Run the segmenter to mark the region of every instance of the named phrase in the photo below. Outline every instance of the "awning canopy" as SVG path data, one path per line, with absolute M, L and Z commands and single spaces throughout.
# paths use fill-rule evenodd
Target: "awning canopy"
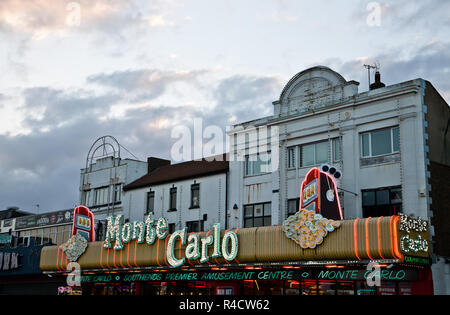
M 370 218 L 340 221 L 340 227 L 327 235 L 322 244 L 313 249 L 304 249 L 285 235 L 282 226 L 273 226 L 239 229 L 232 229 L 238 236 L 239 247 L 237 255 L 232 263 L 222 258 L 211 258 L 213 250 L 212 246 L 207 247 L 210 259 L 202 265 L 239 264 L 245 264 L 269 262 L 346 260 L 350 261 L 385 260 L 393 259 L 402 261 L 405 255 L 425 258 L 429 257 L 428 249 L 414 251 L 416 239 L 428 241 L 428 230 L 419 232 L 412 230 L 406 231 L 399 227 L 400 216 Z M 167 260 L 167 243 L 169 236 L 162 240 L 158 239 L 151 245 L 144 243 L 139 245 L 135 239 L 124 245 L 122 250 L 117 250 L 104 248 L 103 242 L 93 242 L 89 244 L 86 250 L 77 261 L 82 270 L 93 269 L 113 269 L 117 270 L 144 267 L 170 266 Z M 40 267 L 42 271 L 51 272 L 66 271 L 68 259 L 61 245 L 43 247 L 41 254 Z M 179 238 L 174 245 L 174 256 L 183 258 L 187 243 L 182 247 Z M 200 265 L 199 260 L 186 260 L 183 266 Z M 207 236 L 211 231 L 197 233 L 202 237 Z M 226 231 L 221 231 L 221 239 Z

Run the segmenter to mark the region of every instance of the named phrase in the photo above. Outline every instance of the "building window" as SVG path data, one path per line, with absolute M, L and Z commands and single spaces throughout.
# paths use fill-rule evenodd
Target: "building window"
M 300 199 L 298 198 L 294 199 L 292 199 L 288 200 L 288 204 L 287 215 L 288 217 L 292 215 L 293 215 L 299 211 L 299 203 Z
M 95 237 L 96 241 L 103 241 L 104 239 L 106 223 L 105 221 L 100 221 L 102 220 L 98 221 L 97 225 L 95 229 Z
M 292 169 L 296 167 L 296 153 L 297 147 L 291 147 L 293 148 L 288 148 L 288 169 Z
M 244 228 L 264 226 L 271 226 L 271 203 L 263 203 L 265 204 L 260 204 L 248 205 L 244 206 Z
M 186 222 L 187 233 L 198 232 L 202 231 L 203 229 L 203 225 L 204 225 L 202 220 L 198 220 L 194 221 L 190 221 Z
M 119 185 L 115 185 L 114 188 L 114 202 L 120 202 L 121 200 L 121 196 L 122 186 L 120 183 Z
M 92 201 L 90 200 L 91 198 L 91 191 L 89 190 L 84 190 L 82 194 L 82 204 L 87 206 L 91 206 Z
M 395 187 L 391 188 L 382 188 L 378 189 L 366 190 L 362 191 L 362 201 L 363 215 L 365 218 L 370 217 L 391 216 L 402 212 L 402 196 L 401 187 Z
M 72 231 L 72 225 L 62 225 L 60 226 L 46 227 L 35 229 L 23 231 L 19 232 L 19 245 L 24 245 L 29 246 L 32 239 L 35 245 L 41 245 L 49 243 L 56 245 L 60 245 L 66 242 L 70 239 Z
M 94 194 L 94 204 L 95 206 L 100 205 L 104 205 L 108 203 L 108 187 L 102 187 L 104 188 L 99 188 L 95 189 Z
M 301 147 L 301 154 L 300 167 L 304 167 L 318 165 L 328 162 L 329 143 L 330 142 L 326 141 L 316 143 L 303 145 Z
M 271 152 L 267 152 L 269 153 L 261 153 L 256 155 L 250 156 L 246 156 L 245 165 L 245 175 L 248 176 L 254 176 L 269 173 L 271 172 Z
M 195 184 L 191 185 L 191 205 L 190 207 L 191 209 L 200 207 L 200 185 L 198 184 Z
M 146 214 L 149 214 L 150 212 L 154 212 L 154 205 L 155 197 L 155 193 L 154 191 L 151 191 L 147 192 L 147 197 L 146 210 Z
M 342 158 L 341 153 L 342 155 L 341 148 L 341 140 L 338 138 L 334 138 L 336 139 L 332 139 L 332 144 L 333 158 L 333 162 L 340 162 Z
M 169 234 L 173 234 L 174 233 L 176 228 L 176 224 L 174 223 L 169 223 L 168 226 L 168 232 Z
M 389 154 L 395 153 L 400 151 L 399 138 L 399 127 L 390 128 L 378 130 L 361 134 L 361 153 L 362 157 L 374 157 Z
M 174 187 L 170 189 L 170 194 L 169 207 L 169 211 L 176 211 L 176 207 L 177 193 L 177 189 L 178 188 Z

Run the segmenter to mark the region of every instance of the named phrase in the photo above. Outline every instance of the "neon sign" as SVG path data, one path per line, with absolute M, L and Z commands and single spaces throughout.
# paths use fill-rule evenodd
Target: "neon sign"
M 312 211 L 303 209 L 301 210 L 284 221 L 283 226 L 283 230 L 286 236 L 287 237 L 293 240 L 304 249 L 313 249 L 317 246 L 323 243 L 323 241 L 327 234 L 333 231 L 340 226 L 340 222 L 324 218 L 320 214 L 316 214 Z
M 220 224 L 218 223 L 213 226 L 213 231 L 212 235 L 201 237 L 196 233 L 188 235 L 186 228 L 176 231 L 169 236 L 167 243 L 166 257 L 169 264 L 173 267 L 178 267 L 184 264 L 186 259 L 192 260 L 199 259 L 202 264 L 208 262 L 210 258 L 218 258 L 223 257 L 226 261 L 231 261 L 236 258 L 238 251 L 238 239 L 237 234 L 232 231 L 226 232 L 220 242 Z M 168 235 L 168 223 L 165 218 L 161 218 L 155 221 L 151 212 L 145 222 L 139 221 L 123 223 L 123 215 L 119 215 L 114 218 L 111 216 L 107 218 L 107 227 L 106 236 L 103 247 L 108 249 L 112 247 L 112 242 L 114 242 L 113 250 L 122 250 L 124 245 L 135 239 L 138 244 L 143 244 L 152 245 L 156 239 L 165 239 Z M 178 239 L 182 246 L 187 245 L 185 249 L 184 257 L 176 257 L 174 251 L 174 245 Z M 213 246 L 213 252 L 211 257 L 208 256 L 208 247 Z
M 94 224 L 94 216 L 92 212 L 87 207 L 83 206 L 79 206 L 74 209 L 74 215 L 72 231 L 72 236 L 78 235 L 82 236 L 89 242 L 95 241 Z
M 400 237 L 400 248 L 403 253 L 408 254 L 419 254 L 423 253 L 427 254 L 429 250 L 428 236 L 427 234 L 429 227 L 428 221 L 421 218 L 420 217 L 416 218 L 409 216 L 405 214 L 399 214 L 399 231 L 406 233 Z
M 337 192 L 337 186 L 334 179 L 330 174 L 334 174 L 334 177 L 338 178 L 342 175 L 336 169 L 324 164 L 321 171 L 319 168 L 312 168 L 307 174 L 301 186 L 300 197 L 300 206 L 299 211 L 285 220 L 283 224 L 283 230 L 288 238 L 293 240 L 304 249 L 313 249 L 322 244 L 325 237 L 340 226 L 340 222 L 335 220 L 342 220 L 342 213 Z
M 400 239 L 400 244 L 401 250 L 405 253 L 415 253 L 422 252 L 427 253 L 428 251 L 429 246 L 428 245 L 428 241 L 424 239 L 419 235 L 418 234 L 417 239 L 413 239 L 410 235 L 403 235 Z
M 410 216 L 408 216 L 404 214 L 400 214 L 399 217 L 400 217 L 399 224 L 399 230 L 408 233 L 410 233 L 410 231 L 419 232 L 417 233 L 423 232 L 427 232 L 428 230 L 428 222 L 419 217 L 416 219 Z
M 335 220 L 343 220 L 342 212 L 338 195 L 336 182 L 334 178 L 338 178 L 342 175 L 336 169 L 327 165 L 323 165 L 322 170 L 318 168 L 312 168 L 307 174 L 304 181 L 302 182 L 300 196 L 300 209 L 304 209 L 313 211 L 317 214 L 320 214 L 324 217 Z
M 135 274 L 123 273 L 113 274 L 85 275 L 81 276 L 81 283 L 103 283 L 126 282 L 157 281 L 222 281 L 245 280 L 336 280 L 347 281 L 366 280 L 371 277 L 379 277 L 384 281 L 408 281 L 417 279 L 417 271 L 408 269 L 397 269 L 393 270 L 385 269 L 373 272 L 369 270 L 352 269 L 344 270 L 333 270 L 307 269 L 300 271 L 275 270 L 251 271 L 204 271 L 182 272 L 154 272 Z

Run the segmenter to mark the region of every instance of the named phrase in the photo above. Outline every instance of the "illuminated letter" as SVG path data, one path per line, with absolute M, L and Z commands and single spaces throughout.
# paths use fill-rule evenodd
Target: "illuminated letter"
M 159 239 L 163 239 L 167 236 L 168 232 L 168 224 L 166 219 L 164 218 L 160 218 L 157 223 L 156 230 L 156 234 Z
M 137 239 L 137 243 L 139 244 L 144 243 L 145 239 L 145 223 L 141 221 L 135 221 L 133 224 L 133 228 L 132 239 L 135 240 Z M 139 229 L 139 233 L 138 231 Z
M 154 228 L 153 225 L 154 221 L 152 217 L 152 213 L 149 213 L 149 214 L 145 222 L 146 232 L 146 242 L 148 245 L 152 245 L 154 242 L 156 237 L 156 233 Z
M 218 223 L 213 226 L 214 230 L 214 250 L 212 256 L 212 258 L 216 258 L 221 257 L 221 252 L 219 243 L 220 241 L 220 223 Z
M 238 248 L 238 239 L 237 234 L 231 231 L 228 231 L 224 236 L 222 242 L 222 253 L 224 258 L 228 261 L 232 261 L 237 256 Z M 231 249 L 229 252 L 228 249 L 228 240 L 231 240 Z
M 111 243 L 109 242 L 115 241 L 114 250 L 120 250 L 124 247 L 123 246 L 121 239 L 121 227 L 123 219 L 123 215 L 117 215 L 113 225 L 113 217 L 111 216 L 107 218 L 107 228 L 105 240 L 104 244 L 104 248 L 111 248 Z
M 211 236 L 206 236 L 208 237 L 201 238 L 202 247 L 201 252 L 201 256 L 200 263 L 204 263 L 208 261 L 209 260 L 208 251 L 208 245 L 211 245 L 213 242 L 213 237 Z
M 186 248 L 185 253 L 186 258 L 190 260 L 198 259 L 200 257 L 199 242 L 199 235 L 195 233 L 188 236 L 188 243 L 189 243 Z
M 132 227 L 131 223 L 125 223 L 122 228 L 122 233 L 121 238 L 122 236 L 122 241 L 123 243 L 127 243 L 131 240 L 132 232 Z
M 174 244 L 177 237 L 180 237 L 180 247 L 186 244 L 186 228 L 182 230 L 174 232 L 170 237 L 168 241 L 167 250 L 167 260 L 172 267 L 178 267 L 184 264 L 185 260 L 185 258 L 179 259 L 175 258 L 174 251 Z

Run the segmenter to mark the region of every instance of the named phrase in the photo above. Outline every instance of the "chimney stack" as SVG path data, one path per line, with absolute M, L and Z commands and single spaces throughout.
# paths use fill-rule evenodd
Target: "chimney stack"
M 373 90 L 385 87 L 385 84 L 381 82 L 381 75 L 379 71 L 376 71 L 375 76 L 375 83 L 371 84 L 370 86 L 370 90 Z
M 166 165 L 170 165 L 171 163 L 171 161 L 154 157 L 149 157 L 147 158 L 148 170 L 148 174 L 152 172 L 158 168 Z

